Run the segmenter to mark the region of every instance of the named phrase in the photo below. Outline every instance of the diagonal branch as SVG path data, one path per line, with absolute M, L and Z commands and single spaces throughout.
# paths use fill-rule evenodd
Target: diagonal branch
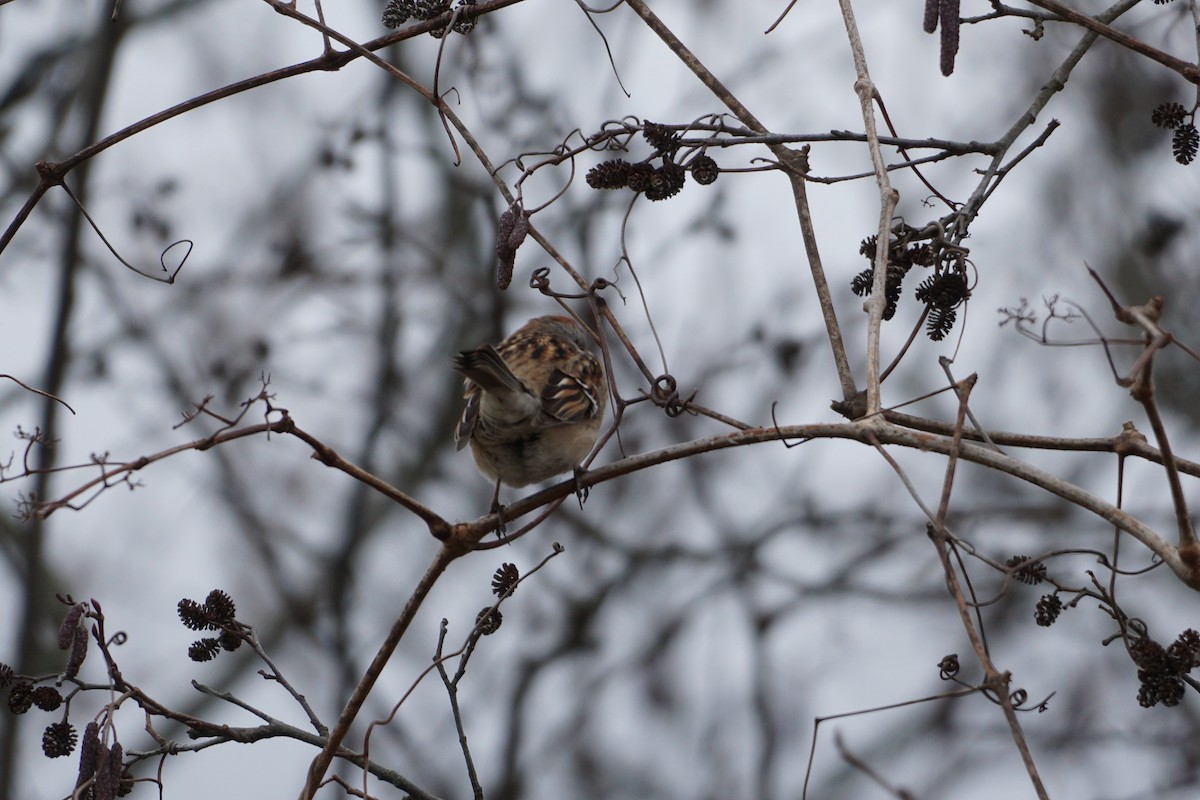
M 1076 24 L 1125 48 L 1151 59 L 1176 72 L 1182 77 L 1193 84 L 1200 84 L 1200 67 L 1172 56 L 1120 31 L 1097 19 L 1077 11 L 1054 0 L 1027 0 L 1031 3 L 1054 13 L 1066 20 Z
M 843 394 L 843 400 L 849 402 L 857 392 L 818 247 L 806 190 L 807 157 L 805 151 L 798 152 L 782 145 L 773 144 L 768 147 L 782 165 L 790 181 L 806 254 L 825 324 Z M 625 0 L 625 5 L 635 12 L 684 64 L 700 79 L 702 83 L 738 117 L 741 122 L 757 134 L 766 135 L 769 131 L 702 63 L 649 8 L 643 0 Z

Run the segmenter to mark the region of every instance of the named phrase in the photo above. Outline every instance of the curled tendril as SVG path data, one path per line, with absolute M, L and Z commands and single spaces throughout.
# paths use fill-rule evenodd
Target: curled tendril
M 122 257 L 115 247 L 103 233 L 98 225 L 81 201 L 65 182 L 60 180 L 59 185 L 74 203 L 90 226 L 113 256 L 124 266 L 135 273 L 152 280 L 169 284 L 173 284 L 176 277 L 190 254 L 194 244 L 191 240 L 185 239 L 174 242 L 162 251 L 160 255 L 160 265 L 164 273 L 169 273 L 168 277 L 160 277 L 140 269 Z M 172 273 L 165 264 L 166 254 L 180 244 L 186 245 L 187 249 L 179 264 Z M 39 171 L 44 175 L 51 167 L 44 162 L 39 162 Z
M 549 279 L 550 271 L 549 267 L 539 267 L 532 272 L 529 283 L 529 287 L 538 291 L 544 294 L 550 294 L 550 281 Z
M 1042 713 L 1048 710 L 1048 706 L 1050 699 L 1056 694 L 1053 692 L 1046 697 L 1039 703 L 1031 708 L 1026 710 L 1035 710 Z
M 530 288 L 538 291 L 543 295 L 557 299 L 584 299 L 595 293 L 597 287 L 595 282 L 585 293 L 562 293 L 553 291 L 550 287 L 550 267 L 539 267 L 532 272 L 529 283 Z M 598 278 L 597 283 L 604 280 Z
M 957 654 L 949 654 L 942 659 L 938 666 L 939 670 L 939 677 L 943 680 L 948 680 L 957 675 L 960 669 L 960 663 Z
M 685 400 L 681 399 L 678 393 L 676 380 L 669 372 L 655 378 L 649 398 L 658 406 L 664 409 L 668 417 L 677 417 L 689 410 L 688 406 L 695 397 L 695 392 Z
M 189 239 L 183 239 L 172 243 L 165 248 L 160 255 L 160 263 L 164 273 L 170 272 L 169 277 L 164 281 L 169 284 L 173 284 L 177 276 L 190 256 L 195 243 Z M 187 247 L 178 264 L 172 273 L 168 268 L 165 262 L 167 254 L 172 250 L 181 244 Z
M 771 413 L 773 425 L 780 441 L 784 444 L 785 448 L 790 449 L 810 440 L 808 439 L 803 439 L 793 442 L 789 442 L 782 432 L 776 416 L 776 410 L 777 402 L 772 402 L 771 409 Z
M 1052 692 L 1035 705 L 1030 706 L 1026 706 L 1028 699 L 1028 693 L 1023 689 L 1018 689 L 1010 695 L 1009 699 L 1014 710 L 1021 711 L 1035 711 L 1042 713 L 1048 710 L 1049 701 L 1053 698 L 1056 693 Z
M 1008 695 L 1009 704 L 1016 711 L 1036 711 L 1040 713 L 1047 710 L 1050 699 L 1054 696 L 1053 692 L 1036 704 L 1026 707 L 1028 700 L 1028 692 L 1022 688 L 1018 688 Z M 987 687 L 981 687 L 986 698 L 997 705 L 1001 705 L 1002 701 L 996 693 Z

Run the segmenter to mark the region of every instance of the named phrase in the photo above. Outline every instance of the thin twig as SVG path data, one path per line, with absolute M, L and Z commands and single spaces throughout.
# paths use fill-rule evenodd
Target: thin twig
M 310 764 L 305 784 L 300 793 L 301 800 L 312 800 L 320 786 L 333 759 L 337 754 L 351 726 L 426 597 L 438 579 L 452 561 L 465 553 L 461 542 L 444 544 L 430 564 L 411 594 L 368 667 L 356 686 L 328 736 L 321 751 Z
M 6 373 L 0 374 L 0 378 L 11 380 L 27 391 L 57 402 L 64 406 L 69 411 L 74 415 L 76 414 L 73 408 L 62 399 L 54 395 L 39 389 L 30 386 L 14 376 Z
M 484 800 L 484 792 L 478 776 L 468 742 L 459 701 L 457 677 L 453 682 L 446 671 L 442 651 L 447 630 L 447 620 L 443 619 L 439 628 L 439 637 L 435 661 L 436 667 L 447 693 L 455 726 L 464 760 L 469 780 L 475 800 Z
M 830 715 L 815 717 L 813 721 L 813 734 L 811 738 L 809 757 L 801 796 L 802 800 L 806 799 L 815 759 L 815 754 L 820 727 L 824 722 L 868 714 L 900 708 L 905 708 L 920 704 L 939 700 L 960 698 L 975 694 L 981 690 L 976 686 L 894 703 Z
M 849 750 L 839 732 L 834 734 L 834 744 L 839 754 L 848 764 L 857 769 L 873 781 L 882 789 L 899 800 L 915 800 L 916 796 L 908 790 L 895 787 L 889 782 L 864 760 Z
M 782 145 L 771 145 L 770 150 L 784 168 L 790 182 L 806 254 L 842 390 L 844 401 L 850 401 L 857 392 L 820 254 L 806 190 L 807 153 L 795 151 Z M 635 12 L 668 47 L 741 122 L 757 134 L 764 135 L 768 133 L 767 129 L 703 64 L 683 43 L 649 8 L 643 0 L 626 0 L 625 5 Z
M 1049 796 L 1038 772 L 1014 709 L 1008 689 L 1011 674 L 997 670 L 992 661 L 980 628 L 972 619 L 972 610 L 965 597 L 956 570 L 950 560 L 950 546 L 945 531 L 945 521 L 962 441 L 961 436 L 965 421 L 970 392 L 976 382 L 973 374 L 960 384 L 959 395 L 960 403 L 936 520 L 928 529 L 942 564 L 948 589 L 958 608 L 961 622 L 978 660 L 985 670 L 984 686 L 992 690 L 1004 711 L 1013 739 L 1039 800 L 1049 800 Z
M 328 734 L 328 728 L 320 719 L 305 696 L 296 689 L 286 678 L 268 655 L 262 645 L 255 630 L 251 628 L 247 633 L 245 640 L 247 644 L 253 651 L 270 669 L 270 673 L 260 672 L 264 678 L 271 680 L 281 685 L 293 698 L 306 714 L 318 735 L 324 736 Z

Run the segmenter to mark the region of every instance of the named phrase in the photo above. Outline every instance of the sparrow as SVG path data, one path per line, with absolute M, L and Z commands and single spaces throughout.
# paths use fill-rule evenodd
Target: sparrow
M 540 316 L 530 320 L 495 347 L 488 345 L 460 352 L 454 359 L 455 369 L 463 375 L 465 408 L 454 434 L 458 451 L 469 445 L 478 469 L 487 478 L 511 487 L 519 488 L 578 468 L 597 440 L 607 401 L 607 383 L 602 361 L 588 349 L 588 333 L 571 318 L 564 316 Z

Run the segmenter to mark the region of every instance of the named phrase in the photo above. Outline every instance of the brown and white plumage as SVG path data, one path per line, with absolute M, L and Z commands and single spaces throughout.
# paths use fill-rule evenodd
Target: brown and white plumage
M 602 363 L 588 348 L 587 334 L 570 317 L 560 316 L 535 317 L 495 347 L 488 345 L 458 353 L 454 367 L 465 376 L 464 395 L 466 406 L 455 433 L 458 450 L 470 444 L 478 469 L 487 477 L 517 488 L 539 482 L 576 468 L 595 445 L 607 400 L 607 385 Z

